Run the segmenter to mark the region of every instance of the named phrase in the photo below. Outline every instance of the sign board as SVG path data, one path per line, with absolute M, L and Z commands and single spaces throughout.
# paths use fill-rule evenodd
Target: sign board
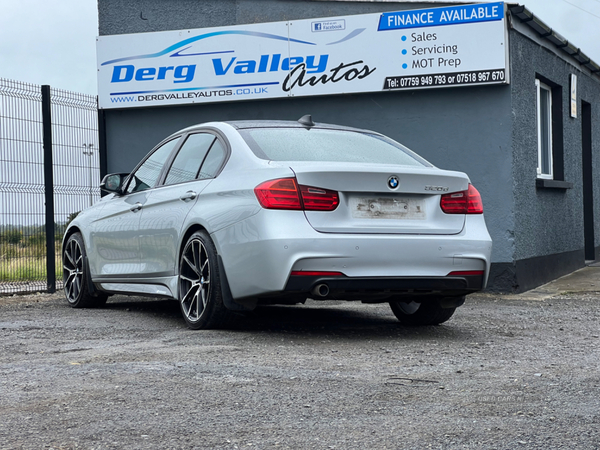
M 508 83 L 508 58 L 504 2 L 384 13 L 201 29 L 97 37 L 99 108 L 122 108 L 307 96 L 455 86 L 463 85 Z
M 570 79 L 570 116 L 573 118 L 577 118 L 577 77 L 575 74 L 571 74 Z

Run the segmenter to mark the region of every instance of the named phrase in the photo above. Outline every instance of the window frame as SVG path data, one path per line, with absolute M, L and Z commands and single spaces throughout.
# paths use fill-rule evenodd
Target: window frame
M 225 137 L 219 130 L 211 128 L 207 128 L 205 129 L 194 130 L 181 136 L 182 138 L 180 145 L 174 152 L 169 160 L 165 164 L 164 172 L 159 182 L 156 187 L 173 186 L 180 184 L 217 178 L 223 170 L 231 155 L 231 147 L 228 140 Z M 182 149 L 189 137 L 196 134 L 206 134 L 213 135 L 215 139 L 212 143 L 201 164 L 195 179 L 173 184 L 166 184 L 167 176 L 177 156 Z M 217 142 L 223 148 L 224 156 L 217 171 L 213 177 L 205 178 L 200 177 L 201 170 L 208 156 Z
M 165 166 L 171 162 L 173 157 L 174 152 L 178 151 L 181 145 L 181 135 L 170 137 L 161 142 L 150 151 L 140 162 L 129 175 L 124 185 L 123 191 L 124 195 L 128 195 L 151 190 L 161 185 L 165 175 Z M 145 163 L 160 149 L 164 146 L 169 144 L 172 142 L 176 142 L 165 160 L 157 178 L 155 181 L 153 186 L 149 186 L 147 189 L 136 191 L 129 191 L 129 187 L 134 181 L 136 174 Z
M 206 180 L 215 179 L 221 172 L 229 156 L 228 149 L 220 139 L 216 137 L 205 156 L 204 157 L 196 175 L 196 180 Z M 203 177 L 202 174 L 206 172 L 201 171 L 204 168 L 208 158 L 212 156 L 214 149 L 217 144 L 220 146 L 223 152 L 223 156 L 213 175 Z
M 538 156 L 537 169 L 537 177 L 543 179 L 554 179 L 555 172 L 554 169 L 554 131 L 553 110 L 553 88 L 536 77 L 536 92 L 537 114 L 536 118 L 537 126 Z M 544 150 L 543 145 L 544 140 L 548 142 L 547 155 L 549 166 L 549 173 L 544 173 L 542 163 Z M 547 136 L 542 136 L 542 124 L 543 114 L 547 120 L 548 132 Z M 547 111 L 542 111 L 542 104 L 541 97 L 543 91 L 548 99 Z
M 200 180 L 199 175 L 202 167 L 215 142 L 219 141 L 218 137 L 213 133 L 206 131 L 197 131 L 189 133 L 183 137 L 181 143 L 172 156 L 172 158 L 165 163 L 165 170 L 164 177 L 158 186 L 171 186 Z M 191 136 L 203 134 L 212 137 L 212 141 L 201 161 L 194 178 L 187 180 L 174 183 L 167 183 L 167 180 L 170 173 L 177 158 L 183 150 Z
M 185 182 L 186 183 L 191 183 L 191 182 L 217 178 L 224 169 L 230 159 L 232 150 L 229 141 L 224 133 L 216 127 L 201 127 L 203 128 L 193 129 L 188 131 L 184 130 L 185 132 L 175 137 L 181 138 L 179 145 L 174 150 L 169 159 L 165 164 L 159 181 L 154 188 L 160 188 L 168 186 L 175 186 L 182 183 L 166 185 L 165 183 L 168 171 L 169 171 L 174 160 L 189 136 L 195 134 L 201 133 L 212 134 L 216 139 L 211 146 L 211 150 L 217 140 L 220 143 L 225 153 L 224 158 L 218 170 L 213 178 L 208 178 L 200 179 L 198 172 L 196 179 Z M 204 159 L 200 167 L 200 168 L 201 169 L 204 163 Z M 210 148 L 209 151 L 205 157 L 210 153 Z M 166 138 L 164 142 L 170 139 Z

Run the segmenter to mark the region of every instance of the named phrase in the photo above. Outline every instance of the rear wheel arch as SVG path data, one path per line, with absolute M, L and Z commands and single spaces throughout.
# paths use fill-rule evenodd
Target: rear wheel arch
M 182 236 L 179 246 L 178 252 L 177 269 L 177 275 L 180 271 L 180 263 L 183 252 L 189 239 L 194 233 L 199 232 L 204 232 L 210 235 L 206 228 L 199 224 L 192 224 L 186 231 Z
M 177 298 L 184 318 L 189 328 L 196 329 L 223 328 L 228 326 L 233 319 L 232 312 L 225 306 L 221 271 L 215 246 L 207 231 L 202 228 L 188 235 L 180 257 L 178 276 Z
M 182 236 L 182 240 L 179 247 L 178 257 L 177 262 L 176 275 L 179 276 L 181 272 L 181 259 L 186 246 L 189 240 L 195 233 L 204 232 L 211 240 L 216 252 L 217 262 L 220 273 L 220 280 L 223 302 L 229 310 L 238 311 L 251 311 L 256 307 L 256 303 L 254 300 L 250 300 L 244 304 L 237 303 L 232 296 L 226 270 L 219 252 L 219 247 L 206 228 L 199 224 L 194 224 L 188 228 L 186 232 Z M 179 291 L 177 294 L 177 298 L 179 301 Z

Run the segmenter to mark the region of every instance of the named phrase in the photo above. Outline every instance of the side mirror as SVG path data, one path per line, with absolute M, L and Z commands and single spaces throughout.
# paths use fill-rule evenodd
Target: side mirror
M 100 185 L 100 188 L 105 191 L 118 194 L 122 194 L 123 192 L 121 188 L 123 183 L 125 179 L 129 174 L 118 173 L 116 174 L 109 174 L 104 177 Z

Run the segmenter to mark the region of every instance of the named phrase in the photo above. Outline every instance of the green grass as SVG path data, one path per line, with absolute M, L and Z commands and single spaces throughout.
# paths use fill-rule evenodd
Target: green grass
M 46 251 L 45 244 L 36 243 L 32 245 L 2 243 L 0 246 L 0 283 L 26 281 L 43 281 L 47 279 L 46 260 Z M 58 243 L 55 257 L 56 265 L 56 275 L 57 279 L 62 279 L 62 263 L 60 253 L 60 246 Z

